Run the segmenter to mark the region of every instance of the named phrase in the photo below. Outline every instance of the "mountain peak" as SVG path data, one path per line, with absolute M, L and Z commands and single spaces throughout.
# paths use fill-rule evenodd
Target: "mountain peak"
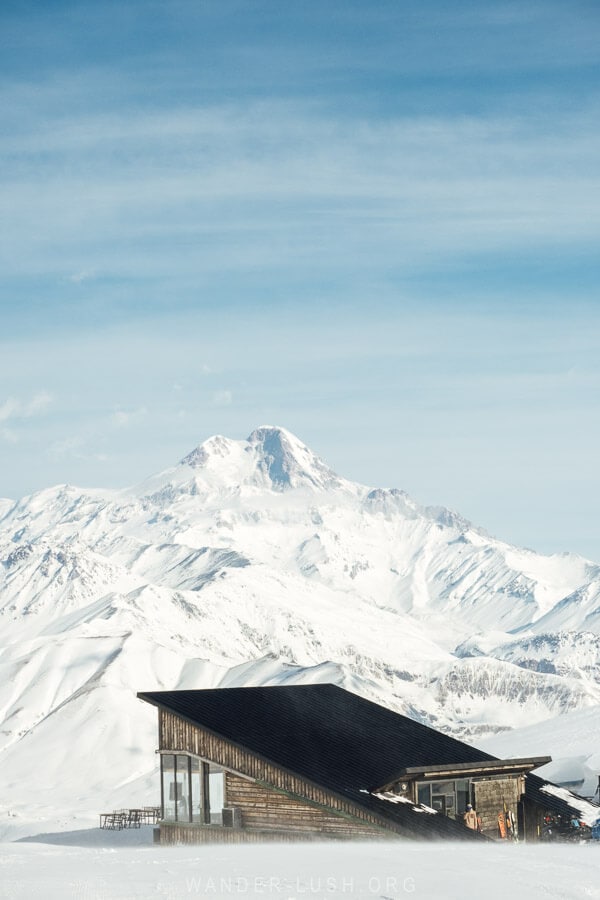
M 298 487 L 307 487 L 320 490 L 341 487 L 344 482 L 308 447 L 289 431 L 281 426 L 263 425 L 254 430 L 245 441 L 234 440 L 218 435 L 209 438 L 184 457 L 179 464 L 180 469 L 190 468 L 196 470 L 195 479 L 217 478 L 217 482 L 223 479 L 231 484 L 260 486 L 280 491 Z
M 254 429 L 247 439 L 248 444 L 255 444 L 263 442 L 266 439 L 272 439 L 296 444 L 300 446 L 304 446 L 299 439 L 293 433 L 281 426 L 271 425 L 262 425 Z
M 206 466 L 211 458 L 226 458 L 235 446 L 236 442 L 221 435 L 214 435 L 195 448 L 182 459 L 178 465 L 182 466 L 186 465 L 192 468 L 202 468 Z
M 247 451 L 255 455 L 258 470 L 267 478 L 275 488 L 280 490 L 292 487 L 309 486 L 321 489 L 340 486 L 341 480 L 318 456 L 289 431 L 279 426 L 263 425 L 253 431 L 247 439 Z

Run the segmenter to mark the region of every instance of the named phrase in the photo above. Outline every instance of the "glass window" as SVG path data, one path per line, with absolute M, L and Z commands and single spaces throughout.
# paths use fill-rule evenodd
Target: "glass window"
M 466 779 L 456 781 L 456 803 L 458 816 L 460 817 L 465 813 L 467 805 L 470 801 L 470 781 Z
M 459 779 L 455 781 L 435 781 L 428 783 L 422 783 L 418 785 L 418 795 L 419 801 L 433 807 L 436 811 L 454 818 L 462 819 L 467 804 L 470 800 L 470 779 Z M 428 791 L 430 791 L 430 803 L 427 799 Z
M 202 805 L 202 773 L 200 760 L 195 757 L 191 757 L 191 795 L 192 821 L 200 823 L 204 821 Z
M 176 817 L 176 807 L 175 802 L 176 796 L 175 767 L 175 756 L 168 754 L 161 755 L 162 787 L 163 806 L 162 815 L 163 819 L 167 821 L 174 821 Z
M 434 794 L 445 795 L 454 792 L 454 781 L 440 781 L 438 782 L 433 782 L 432 786 Z
M 418 803 L 426 805 L 431 807 L 431 786 L 428 784 L 418 784 Z
M 198 758 L 186 755 L 161 754 L 161 771 L 163 804 L 162 817 L 165 821 L 191 822 L 205 824 L 222 825 L 222 810 L 225 803 L 225 774 L 220 768 L 212 766 Z
M 179 755 L 176 759 L 176 817 L 177 821 L 185 822 L 191 820 L 189 766 L 189 757 Z
M 432 807 L 436 812 L 440 813 L 445 814 L 445 795 L 433 795 L 432 800 Z
M 222 824 L 222 811 L 224 803 L 224 772 L 209 772 L 209 792 L 210 814 L 210 824 Z

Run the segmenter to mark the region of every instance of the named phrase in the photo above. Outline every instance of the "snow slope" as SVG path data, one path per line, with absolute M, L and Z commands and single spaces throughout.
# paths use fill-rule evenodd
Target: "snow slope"
M 552 762 L 535 772 L 541 776 L 559 784 L 567 784 L 580 796 L 598 798 L 597 792 L 600 775 L 600 708 L 593 707 L 572 712 L 556 718 L 499 734 L 477 741 L 481 749 L 498 756 L 522 756 L 548 754 L 552 756 Z
M 63 484 L 15 502 L 0 502 L 0 754 L 2 773 L 0 822 L 17 831 L 36 818 L 50 821 L 57 811 L 91 817 L 104 808 L 148 802 L 157 795 L 153 778 L 154 712 L 135 699 L 136 690 L 331 680 L 420 720 L 463 737 L 477 737 L 574 711 L 594 709 L 600 701 L 600 567 L 569 553 L 546 557 L 499 542 L 448 509 L 420 506 L 400 490 L 367 487 L 344 480 L 285 429 L 263 426 L 242 441 L 211 437 L 171 468 L 123 491 L 82 490 Z

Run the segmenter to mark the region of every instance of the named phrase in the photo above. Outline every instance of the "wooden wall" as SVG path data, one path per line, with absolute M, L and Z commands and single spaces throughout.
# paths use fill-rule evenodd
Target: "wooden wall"
M 324 834 L 349 835 L 356 837 L 381 837 L 379 829 L 362 822 L 341 815 L 310 802 L 293 796 L 286 792 L 276 790 L 264 784 L 248 780 L 227 772 L 226 781 L 226 801 L 228 806 L 239 807 L 242 811 L 242 828 L 250 828 L 271 829 L 283 826 L 288 830 L 296 832 L 319 832 Z

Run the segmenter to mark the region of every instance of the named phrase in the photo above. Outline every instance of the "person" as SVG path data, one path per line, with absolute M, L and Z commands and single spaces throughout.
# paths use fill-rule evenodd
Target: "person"
M 465 826 L 473 830 L 477 830 L 478 826 L 478 817 L 476 812 L 473 808 L 471 803 L 468 803 L 463 818 Z

